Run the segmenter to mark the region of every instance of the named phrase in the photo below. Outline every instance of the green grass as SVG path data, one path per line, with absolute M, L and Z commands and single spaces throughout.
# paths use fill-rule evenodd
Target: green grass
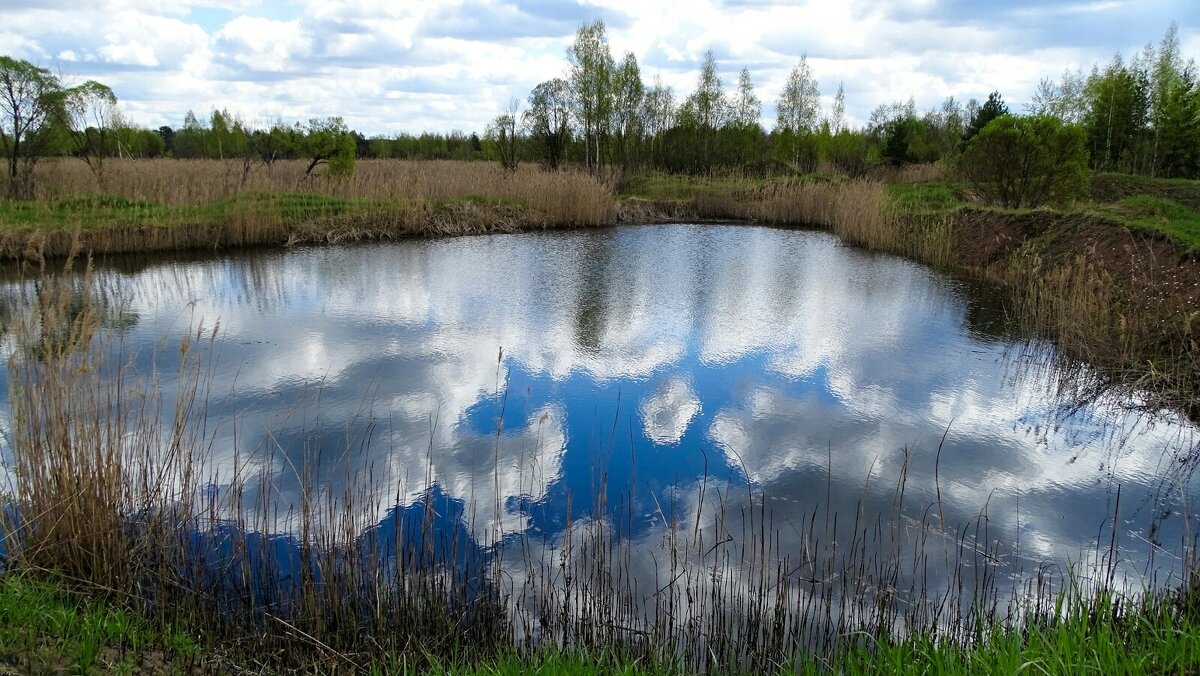
M 984 631 L 970 647 L 918 634 L 900 642 L 866 636 L 848 636 L 855 643 L 830 655 L 806 655 L 780 673 L 1038 674 L 1195 673 L 1200 669 L 1200 613 L 1186 609 L 1167 596 L 1134 606 L 1116 606 L 1107 597 L 1077 610 L 1054 613 L 1064 620 L 1037 622 L 1021 630 L 995 628 Z M 203 666 L 202 651 L 192 638 L 168 628 L 157 628 L 125 610 L 111 608 L 43 579 L 12 573 L 0 577 L 0 673 L 187 673 Z M 430 674 L 434 676 L 581 675 L 595 673 L 645 676 L 686 673 L 678 664 L 638 661 L 618 652 L 567 652 L 551 648 L 530 653 L 513 653 L 480 662 L 445 662 L 419 654 L 403 654 L 375 662 L 365 669 L 370 674 Z M 287 666 L 307 673 L 318 665 L 291 664 Z
M 1131 195 L 1113 204 L 1097 207 L 1096 212 L 1100 215 L 1115 219 L 1132 228 L 1159 232 L 1192 249 L 1200 249 L 1200 212 L 1176 201 L 1168 198 L 1149 195 Z
M 1094 605 L 1067 613 L 1064 621 L 1034 624 L 1023 631 L 994 629 L 979 638 L 975 646 L 964 647 L 919 635 L 902 642 L 870 642 L 838 654 L 832 666 L 813 656 L 800 664 L 797 671 L 814 674 L 830 668 L 839 673 L 955 674 L 1071 674 L 1196 673 L 1200 668 L 1200 619 L 1195 612 L 1184 612 L 1170 599 L 1159 599 L 1119 612 L 1106 597 Z
M 442 663 L 437 661 L 423 663 L 409 662 L 402 658 L 386 663 L 375 663 L 370 670 L 370 674 L 424 674 L 430 676 L 518 676 L 529 674 L 541 676 L 585 676 L 593 674 L 610 674 L 616 676 L 661 676 L 690 673 L 682 668 L 667 665 L 645 664 L 618 655 L 601 653 L 578 653 L 564 652 L 557 649 L 547 649 L 525 654 L 512 653 L 491 661 L 471 664 Z
M 124 610 L 108 607 L 99 601 L 87 599 L 49 581 L 34 579 L 16 572 L 0 575 L 0 674 L 21 673 L 131 673 L 148 666 L 169 673 L 187 671 L 200 655 L 199 647 L 187 635 L 167 629 L 157 629 Z
M 952 185 L 943 181 L 936 182 L 894 183 L 887 186 L 890 197 L 901 213 L 909 215 L 938 215 L 950 213 L 967 203 L 955 195 Z

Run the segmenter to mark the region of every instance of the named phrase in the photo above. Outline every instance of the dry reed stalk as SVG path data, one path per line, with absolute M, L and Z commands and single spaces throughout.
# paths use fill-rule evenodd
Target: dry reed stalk
M 353 176 L 336 180 L 303 176 L 304 162 L 284 161 L 256 168 L 242 182 L 239 164 L 214 160 L 115 160 L 108 165 L 102 199 L 94 177 L 81 163 L 65 160 L 44 162 L 39 169 L 39 201 L 31 206 L 33 219 L 0 226 L 0 257 L 38 262 L 82 252 L 104 253 L 348 241 L 419 235 L 445 235 L 507 232 L 550 227 L 585 227 L 612 224 L 616 216 L 614 197 L 606 184 L 580 171 L 545 172 L 531 166 L 512 173 L 486 163 L 363 160 Z M 307 196 L 351 201 L 333 204 L 303 199 Z

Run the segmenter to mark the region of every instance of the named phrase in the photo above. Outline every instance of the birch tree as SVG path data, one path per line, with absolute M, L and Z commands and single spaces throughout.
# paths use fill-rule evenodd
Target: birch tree
M 603 161 L 601 150 L 607 143 L 612 104 L 611 80 L 615 65 L 608 44 L 605 27 L 601 19 L 578 28 L 574 44 L 568 48 L 567 57 L 571 66 L 570 81 L 575 107 L 575 116 L 585 147 L 585 165 L 593 171 L 597 171 Z
M 787 130 L 798 136 L 803 133 L 815 131 L 817 125 L 819 112 L 819 86 L 808 64 L 806 56 L 802 56 L 800 61 L 793 69 L 777 102 L 777 130 Z
M 570 85 L 565 79 L 557 78 L 538 84 L 529 96 L 529 108 L 524 114 L 524 120 L 529 133 L 530 141 L 537 144 L 544 168 L 556 170 L 565 159 L 566 148 L 569 137 L 569 130 L 571 111 Z
M 50 71 L 23 60 L 0 56 L 0 144 L 7 159 L 9 179 L 8 194 L 12 198 L 32 197 L 32 169 L 42 153 L 41 142 L 45 141 L 45 128 L 62 102 L 60 82 Z
M 761 102 L 754 89 L 748 68 L 743 68 L 739 75 L 737 90 L 731 109 L 731 121 L 736 125 L 744 128 L 758 125 L 761 117 Z

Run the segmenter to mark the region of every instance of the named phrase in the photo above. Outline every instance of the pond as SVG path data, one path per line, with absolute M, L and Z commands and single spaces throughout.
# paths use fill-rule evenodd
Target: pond
M 98 266 L 96 284 L 127 305 L 122 347 L 143 371 L 155 370 L 170 412 L 181 369 L 175 340 L 202 327 L 218 327 L 216 341 L 196 343 L 204 352 L 205 443 L 214 492 L 223 491 L 235 461 L 269 478 L 245 486 L 244 503 L 288 513 L 306 489 L 353 501 L 378 532 L 416 507 L 433 509 L 433 524 L 465 551 L 502 558 L 513 596 L 530 605 L 546 600 L 529 562 L 583 557 L 576 539 L 582 527 L 604 527 L 626 586 L 641 589 L 642 599 L 680 581 L 663 554 L 686 539 L 700 570 L 715 560 L 753 575 L 775 557 L 789 557 L 804 580 L 847 570 L 848 554 L 875 565 L 887 550 L 932 575 L 957 576 L 955 560 L 985 560 L 994 580 L 1019 582 L 1044 567 L 1110 561 L 1131 584 L 1170 583 L 1189 533 L 1182 510 L 1196 493 L 1189 462 L 1199 439 L 1195 426 L 1168 413 L 1147 415 L 1119 396 L 1081 404 L 1060 396 L 1065 377 L 1052 347 L 1015 332 L 989 292 L 906 260 L 848 247 L 828 233 L 760 227 L 683 224 L 245 252 Z M 747 527 L 769 544 L 747 559 Z M 714 577 L 686 574 L 693 585 L 711 584 Z M 10 295 L 29 282 L 9 281 Z

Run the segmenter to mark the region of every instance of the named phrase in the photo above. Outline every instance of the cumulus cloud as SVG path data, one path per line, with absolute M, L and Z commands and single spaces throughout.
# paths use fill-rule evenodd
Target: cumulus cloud
M 769 120 L 789 69 L 806 54 L 828 102 L 839 81 L 846 83 L 848 118 L 862 124 L 876 104 L 914 97 L 919 108 L 935 107 L 944 97 L 979 98 L 998 88 L 1012 104 L 1027 101 L 1040 78 L 1108 59 L 1158 40 L 1171 20 L 1179 21 L 1186 55 L 1194 55 L 1199 41 L 1200 10 L 1194 2 L 1178 0 L 1147 5 L 1123 0 L 1034 1 L 981 4 L 964 0 L 858 0 L 842 3 L 765 0 L 696 0 L 685 8 L 639 0 L 591 0 L 574 4 L 534 0 L 452 0 L 424 3 L 321 1 L 287 4 L 271 0 L 192 0 L 164 5 L 146 0 L 91 0 L 85 3 L 39 0 L 0 6 L 0 51 L 60 68 L 69 76 L 98 78 L 112 84 L 136 121 L 150 125 L 179 124 L 187 109 L 227 108 L 250 119 L 283 115 L 298 119 L 340 113 L 363 132 L 479 130 L 510 97 L 524 98 L 536 83 L 566 71 L 565 52 L 579 23 L 600 17 L 606 21 L 614 54 L 632 51 L 642 64 L 646 81 L 660 77 L 682 97 L 695 87 L 697 65 L 707 49 L 714 49 L 728 89 L 743 66 L 749 67 Z

